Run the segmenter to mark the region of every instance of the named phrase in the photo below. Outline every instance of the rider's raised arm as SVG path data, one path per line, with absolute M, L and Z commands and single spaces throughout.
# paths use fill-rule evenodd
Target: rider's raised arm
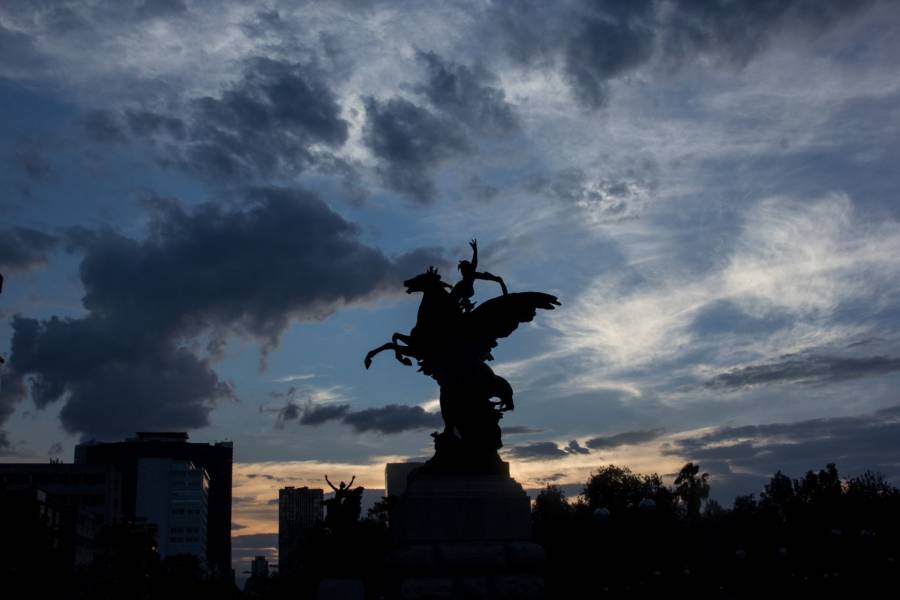
M 472 270 L 477 271 L 478 258 L 477 245 L 477 240 L 473 238 L 470 242 L 470 245 L 473 251 L 472 260 Z
M 488 272 L 476 272 L 473 276 L 477 279 L 497 282 L 501 287 L 503 295 L 507 295 L 508 291 L 504 281 L 501 277 L 492 274 Z

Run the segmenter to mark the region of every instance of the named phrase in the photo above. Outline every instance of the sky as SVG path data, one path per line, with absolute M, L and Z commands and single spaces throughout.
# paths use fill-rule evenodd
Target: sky
M 834 461 L 845 477 L 872 469 L 900 482 L 900 168 L 900 76 L 900 5 L 894 2 L 683 0 L 500 2 L 149 0 L 7 0 L 0 5 L 0 265 L 5 280 L 0 309 L 0 461 L 68 460 L 80 440 L 119 440 L 139 430 L 188 430 L 193 441 L 234 440 L 234 547 L 250 556 L 272 546 L 279 486 L 324 486 L 324 474 L 379 490 L 386 462 L 428 457 L 439 418 L 436 383 L 384 354 L 365 370 L 364 353 L 414 325 L 419 296 L 406 295 L 401 281 L 435 265 L 450 282 L 477 237 L 480 267 L 503 277 L 511 291 L 545 291 L 562 302 L 499 343 L 492 366 L 515 390 L 516 410 L 504 416 L 504 458 L 527 489 L 554 483 L 574 490 L 605 463 L 669 476 L 690 460 L 709 473 L 713 496 L 728 505 L 736 494 L 756 492 L 778 468 L 793 477 Z M 479 281 L 476 301 L 499 294 L 498 285 Z

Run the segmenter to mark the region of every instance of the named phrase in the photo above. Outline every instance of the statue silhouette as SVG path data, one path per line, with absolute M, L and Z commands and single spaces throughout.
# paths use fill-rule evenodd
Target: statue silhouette
M 355 474 L 346 485 L 342 480 L 337 488 L 325 474 L 325 480 L 334 492 L 334 497 L 324 501 L 327 511 L 325 524 L 333 530 L 345 528 L 356 522 L 359 518 L 361 510 L 361 501 L 364 488 L 361 486 L 350 488 L 355 480 Z
M 507 295 L 508 291 L 502 278 L 487 272 L 482 273 L 477 271 L 478 260 L 477 253 L 477 240 L 473 239 L 470 243 L 473 253 L 471 261 L 461 260 L 458 264 L 458 269 L 462 275 L 462 279 L 454 285 L 451 291 L 451 295 L 460 305 L 464 312 L 469 312 L 474 306 L 470 299 L 474 294 L 474 281 L 478 279 L 497 282 L 501 287 L 503 295 Z
M 397 360 L 408 366 L 416 359 L 421 373 L 434 378 L 440 387 L 440 407 L 445 426 L 443 431 L 431 434 L 435 440 L 435 455 L 425 467 L 432 471 L 475 472 L 493 472 L 502 467 L 497 450 L 502 446 L 499 422 L 504 412 L 514 409 L 512 388 L 506 380 L 495 374 L 487 364 L 499 339 L 509 336 L 522 323 L 532 321 L 538 309 L 552 310 L 560 304 L 555 296 L 538 292 L 509 293 L 502 279 L 489 273 L 477 273 L 477 243 L 472 240 L 473 262 L 459 265 L 464 279 L 452 287 L 442 280 L 435 267 L 404 282 L 408 293 L 423 293 L 416 322 L 409 335 L 395 333 L 389 342 L 369 352 L 364 361 L 366 368 L 370 367 L 374 356 L 385 350 L 393 350 Z M 474 308 L 470 300 L 474 279 L 498 281 L 504 294 L 488 300 Z

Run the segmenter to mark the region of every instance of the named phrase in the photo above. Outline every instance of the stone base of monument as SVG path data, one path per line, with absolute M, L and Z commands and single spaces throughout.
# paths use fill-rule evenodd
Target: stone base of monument
M 527 599 L 543 598 L 544 582 L 542 571 L 545 559 L 544 549 L 531 541 L 530 501 L 523 488 L 508 475 L 508 465 L 504 464 L 505 473 L 478 475 L 423 473 L 411 475 L 406 491 L 391 514 L 391 528 L 396 547 L 389 557 L 386 566 L 390 596 L 407 600 L 473 598 L 494 599 L 508 598 Z

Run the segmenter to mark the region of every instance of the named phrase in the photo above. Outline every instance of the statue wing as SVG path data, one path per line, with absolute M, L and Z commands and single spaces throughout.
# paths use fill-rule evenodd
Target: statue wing
M 497 345 L 497 340 L 509 336 L 521 323 L 530 322 L 534 318 L 538 309 L 552 310 L 561 304 L 554 295 L 538 292 L 519 292 L 499 296 L 486 301 L 478 306 L 465 316 L 467 332 L 479 351 L 488 352 Z

